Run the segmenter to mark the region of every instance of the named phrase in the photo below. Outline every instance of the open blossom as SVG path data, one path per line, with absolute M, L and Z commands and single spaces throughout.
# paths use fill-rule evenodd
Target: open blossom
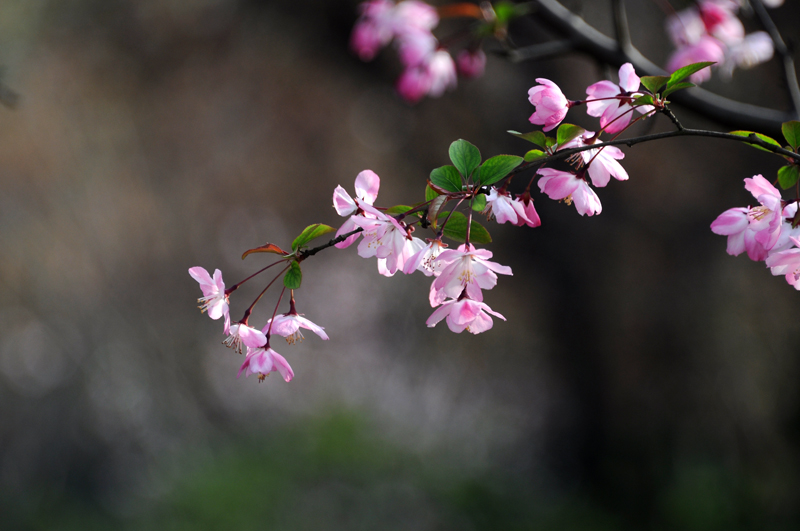
M 601 213 L 602 207 L 599 199 L 596 194 L 584 179 L 572 173 L 548 168 L 540 168 L 537 172 L 541 177 L 538 182 L 539 189 L 552 199 L 563 200 L 568 204 L 574 203 L 576 209 L 580 215 L 592 215 Z
M 352 231 L 359 227 L 353 221 L 353 215 L 373 215 L 359 212 L 360 206 L 364 204 L 371 206 L 377 198 L 380 185 L 380 177 L 371 170 L 364 170 L 357 175 L 355 182 L 356 199 L 352 198 L 341 185 L 336 186 L 333 196 L 333 205 L 340 216 L 352 216 L 337 230 L 336 237 Z M 334 245 L 338 248 L 347 248 L 358 239 L 361 233 L 357 233 Z
M 198 301 L 200 309 L 204 312 L 208 312 L 209 317 L 216 320 L 223 316 L 229 316 L 229 304 L 228 297 L 225 293 L 225 285 L 223 281 L 221 271 L 216 268 L 213 279 L 203 267 L 193 267 L 188 270 L 189 274 L 199 283 L 203 296 Z
M 437 12 L 432 6 L 416 0 L 407 0 L 397 4 L 391 0 L 371 0 L 360 4 L 361 16 L 354 26 L 350 41 L 351 49 L 364 61 L 372 60 L 380 49 L 385 46 L 395 37 L 401 38 L 411 33 L 428 33 L 437 25 L 439 20 Z
M 382 274 L 389 276 L 393 275 L 396 271 L 403 269 L 404 260 L 411 256 L 415 251 L 406 248 L 406 243 L 410 238 L 405 227 L 391 216 L 386 215 L 369 205 L 363 205 L 365 212 L 374 216 L 369 218 L 355 216 L 351 218 L 357 225 L 363 228 L 364 237 L 358 247 L 358 254 L 363 258 L 375 257 L 386 260 L 378 267 Z
M 272 372 L 279 372 L 286 382 L 290 382 L 294 376 L 293 370 L 284 357 L 272 349 L 267 345 L 256 348 L 248 348 L 247 354 L 245 360 L 240 369 L 237 377 L 244 372 L 246 377 L 252 374 L 259 374 L 259 379 L 262 380 Z
M 445 50 L 436 50 L 427 55 L 418 63 L 405 69 L 398 80 L 396 87 L 398 94 L 409 103 L 417 103 L 423 96 L 439 97 L 447 90 L 452 90 L 457 85 L 457 77 L 456 66 L 450 54 Z
M 402 249 L 399 255 L 394 256 L 390 256 L 386 258 L 377 258 L 377 264 L 379 273 L 384 276 L 391 277 L 399 270 L 405 273 L 405 267 L 407 262 L 414 256 L 426 248 L 424 241 L 419 238 L 412 237 L 406 238 Z
M 553 82 L 544 78 L 537 78 L 536 80 L 540 85 L 532 87 L 528 92 L 530 103 L 537 107 L 534 113 L 529 119 L 530 122 L 537 125 L 544 125 L 543 131 L 550 131 L 563 121 L 570 106 L 570 102 L 563 94 L 560 88 Z
M 287 342 L 290 344 L 303 341 L 304 337 L 300 330 L 302 328 L 312 331 L 324 340 L 330 339 L 322 327 L 295 312 L 291 312 L 277 316 L 273 319 L 270 319 L 262 330 L 265 335 L 268 332 L 285 337 Z
M 588 97 L 586 102 L 587 112 L 590 116 L 600 117 L 600 125 L 608 134 L 615 134 L 621 132 L 630 122 L 633 108 L 632 103 L 633 99 L 639 96 L 638 90 L 640 83 L 640 79 L 635 73 L 631 63 L 624 63 L 619 70 L 619 85 L 609 81 L 600 81 L 589 86 L 586 90 Z M 652 106 L 643 105 L 635 108 L 641 113 L 646 113 L 653 110 Z
M 268 342 L 264 333 L 243 323 L 235 323 L 226 330 L 228 336 L 222 343 L 241 354 L 243 345 L 249 348 L 257 348 L 262 346 Z
M 492 187 L 489 194 L 486 195 L 487 206 L 484 212 L 494 216 L 497 222 L 501 224 L 508 222 L 518 226 L 527 225 L 531 227 L 539 226 L 541 222 L 536 212 L 529 194 L 527 197 L 529 201 L 527 204 L 522 201 L 519 196 L 512 200 L 510 194 Z M 533 220 L 529 216 L 529 212 L 534 215 Z
M 432 306 L 440 304 L 448 297 L 456 299 L 465 291 L 467 297 L 476 301 L 483 301 L 482 289 L 491 289 L 497 284 L 497 273 L 508 275 L 512 275 L 511 268 L 488 260 L 493 256 L 491 252 L 485 249 L 477 249 L 471 244 L 462 244 L 455 250 L 446 250 L 439 254 L 438 260 L 441 264 L 442 271 L 432 284 L 430 298 Z
M 594 186 L 599 187 L 605 187 L 612 176 L 618 180 L 626 180 L 630 177 L 618 161 L 624 158 L 624 153 L 618 148 L 614 146 L 606 146 L 601 148 L 602 142 L 596 141 L 596 134 L 592 131 L 586 131 L 558 148 L 559 150 L 586 146 L 591 145 L 596 145 L 598 149 L 590 149 L 579 153 L 584 164 L 588 164 L 587 172 Z M 589 139 L 592 143 L 587 142 Z
M 768 181 L 762 175 L 757 175 L 752 178 L 744 178 L 746 188 L 762 205 L 751 209 L 748 214 L 750 228 L 755 231 L 755 239 L 767 249 L 772 249 L 776 243 L 780 234 L 783 206 L 780 192 Z
M 460 300 L 449 300 L 445 302 L 433 312 L 426 322 L 428 327 L 433 327 L 444 318 L 451 331 L 459 333 L 465 330 L 471 333 L 476 334 L 492 329 L 493 322 L 489 314 L 505 320 L 502 315 L 494 311 L 485 303 L 465 297 Z
M 787 282 L 798 290 L 800 290 L 800 247 L 800 239 L 791 236 L 790 240 L 794 247 L 771 254 L 766 258 L 766 265 L 770 267 L 772 275 L 784 275 Z
M 441 264 L 437 259 L 442 250 L 448 246 L 439 239 L 428 240 L 428 244 L 425 245 L 405 261 L 403 268 L 404 274 L 411 274 L 417 270 L 421 271 L 425 276 L 438 276 L 441 271 Z

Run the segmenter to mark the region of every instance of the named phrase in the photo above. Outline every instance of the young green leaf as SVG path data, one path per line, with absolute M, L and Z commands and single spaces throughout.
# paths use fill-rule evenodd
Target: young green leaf
M 782 131 L 785 138 L 792 149 L 796 151 L 800 145 L 800 121 L 789 121 L 782 124 Z
M 655 94 L 669 81 L 670 77 L 666 76 L 644 76 L 640 78 L 640 83 L 652 93 Z
M 690 64 L 678 69 L 672 73 L 667 84 L 667 89 L 702 69 L 715 64 L 715 62 L 699 62 L 697 63 Z
M 562 123 L 558 128 L 557 133 L 557 143 L 560 147 L 564 145 L 571 140 L 584 133 L 586 130 L 578 126 L 566 123 Z
M 534 149 L 527 152 L 524 157 L 524 162 L 531 162 L 547 156 L 547 154 L 540 150 Z
M 666 97 L 670 94 L 678 90 L 697 86 L 695 84 L 688 82 L 681 82 L 670 86 L 662 92 L 662 97 Z
M 794 186 L 800 177 L 800 167 L 793 165 L 788 165 L 778 169 L 778 180 L 781 187 L 785 190 Z
M 749 136 L 754 135 L 758 138 L 766 143 L 773 145 L 777 147 L 781 147 L 780 143 L 768 136 L 758 133 L 750 131 L 744 131 L 740 130 L 738 131 L 731 131 L 729 134 L 742 137 L 751 137 Z M 754 148 L 765 151 L 770 152 L 770 151 L 760 146 L 753 144 L 749 144 Z
M 302 278 L 302 272 L 299 263 L 295 262 L 292 262 L 290 268 L 286 272 L 284 276 L 283 282 L 285 287 L 289 289 L 297 289 L 301 286 Z
M 449 192 L 460 192 L 462 189 L 462 178 L 457 169 L 453 166 L 447 165 L 433 170 L 430 175 L 430 182 L 434 185 Z
M 430 201 L 440 195 L 439 193 L 428 185 L 426 185 L 425 194 L 425 201 Z
M 477 147 L 465 140 L 459 139 L 450 144 L 449 151 L 449 156 L 454 165 L 465 179 L 468 179 L 472 173 L 481 163 L 481 156 Z
M 490 185 L 506 177 L 509 173 L 523 162 L 523 158 L 518 156 L 510 155 L 498 155 L 488 159 L 480 166 L 479 181 L 480 185 Z
M 478 194 L 474 199 L 472 203 L 472 209 L 478 212 L 480 212 L 484 210 L 486 206 L 486 194 Z
M 325 234 L 336 231 L 336 229 L 325 224 L 318 223 L 309 226 L 304 229 L 298 237 L 296 237 L 292 244 L 292 250 L 295 251 L 302 246 L 314 239 Z
M 467 217 L 460 212 L 454 212 L 443 229 L 444 235 L 458 242 L 465 242 L 466 238 Z M 486 229 L 479 223 L 473 220 L 470 226 L 470 239 L 471 243 L 480 243 L 485 244 L 491 242 L 491 237 Z M 447 213 L 442 213 L 441 216 Z
M 511 130 L 507 131 L 513 135 L 523 139 L 536 145 L 543 148 L 547 148 L 548 147 L 546 135 L 540 131 L 535 131 L 527 133 L 521 133 Z

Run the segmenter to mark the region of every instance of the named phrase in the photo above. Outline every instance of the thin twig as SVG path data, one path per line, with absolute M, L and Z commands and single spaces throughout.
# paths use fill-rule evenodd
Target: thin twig
M 764 6 L 761 0 L 749 0 L 761 24 L 771 37 L 776 51 L 782 61 L 786 84 L 790 97 L 792 101 L 795 114 L 800 114 L 800 86 L 798 86 L 798 81 L 794 61 L 779 31 Z

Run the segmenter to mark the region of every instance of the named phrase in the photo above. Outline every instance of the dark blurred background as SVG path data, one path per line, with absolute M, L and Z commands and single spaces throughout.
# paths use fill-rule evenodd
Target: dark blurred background
M 0 509 L 4 529 L 703 529 L 797 529 L 800 524 L 799 294 L 760 264 L 725 254 L 725 240 L 708 229 L 720 211 L 754 202 L 742 180 L 760 172 L 772 180 L 781 161 L 751 148 L 712 140 L 672 140 L 625 149 L 630 181 L 601 188 L 602 215 L 582 219 L 573 208 L 535 195 L 543 226 L 533 230 L 489 223 L 496 260 L 514 268 L 485 299 L 508 319 L 481 336 L 453 335 L 444 324 L 426 329 L 428 280 L 419 276 L 384 278 L 352 249 L 328 252 L 306 263 L 297 308 L 329 331 L 331 342 L 309 335 L 300 346 L 275 345 L 297 372 L 295 381 L 235 379 L 242 358 L 221 346 L 221 328 L 194 308 L 200 289 L 186 272 L 192 266 L 223 270 L 228 286 L 269 262 L 266 254 L 240 259 L 241 252 L 269 241 L 285 247 L 310 222 L 341 223 L 330 202 L 337 183 L 350 190 L 357 172 L 369 167 L 382 177 L 379 205 L 417 202 L 430 169 L 447 163 L 447 146 L 458 137 L 474 142 L 485 155 L 525 152 L 530 146 L 505 130 L 532 130 L 527 92 L 538 76 L 555 80 L 573 100 L 591 83 L 617 72 L 580 55 L 514 65 L 491 55 L 485 76 L 411 108 L 392 93 L 400 65 L 391 49 L 365 65 L 347 51 L 357 1 L 132 0 L 7 0 L 0 4 L 0 64 L 5 65 L 4 83 L 21 95 L 16 110 L 0 109 Z M 789 105 L 775 61 L 706 87 L 735 99 L 784 109 Z M 669 54 L 658 2 L 628 2 L 634 44 L 661 65 Z M 566 5 L 610 35 L 609 2 L 571 2 Z M 773 13 L 780 28 L 797 43 L 799 7 L 791 2 Z M 511 31 L 519 44 L 545 42 L 548 29 L 526 22 Z M 264 284 L 243 287 L 232 300 L 237 318 Z M 717 127 L 677 106 L 674 111 L 690 126 Z M 634 133 L 670 129 L 660 117 L 635 128 Z M 271 291 L 253 318 L 263 324 L 275 300 Z M 591 128 L 598 125 L 578 109 L 567 120 Z

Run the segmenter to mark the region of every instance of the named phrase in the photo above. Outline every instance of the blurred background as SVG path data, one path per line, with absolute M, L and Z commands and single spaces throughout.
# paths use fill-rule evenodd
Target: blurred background
M 543 225 L 536 230 L 489 223 L 494 259 L 515 271 L 486 296 L 486 302 L 509 319 L 481 336 L 454 335 L 443 324 L 428 330 L 427 279 L 416 275 L 385 278 L 353 249 L 328 251 L 304 264 L 304 284 L 296 295 L 299 311 L 326 328 L 330 342 L 309 334 L 301 345 L 274 344 L 295 369 L 295 381 L 235 379 L 243 358 L 222 346 L 222 326 L 197 311 L 198 284 L 186 274 L 189 267 L 221 268 L 229 286 L 271 261 L 268 254 L 239 259 L 243 251 L 270 241 L 285 248 L 308 223 L 341 223 L 330 203 L 337 184 L 351 191 L 356 174 L 367 167 L 382 177 L 378 205 L 407 204 L 419 200 L 431 169 L 448 163 L 447 148 L 458 137 L 474 142 L 485 155 L 526 152 L 530 145 L 504 132 L 532 130 L 527 92 L 538 76 L 555 80 L 573 100 L 600 78 L 616 79 L 616 72 L 580 55 L 514 65 L 491 54 L 485 76 L 411 108 L 396 98 L 392 86 L 401 68 L 391 49 L 367 65 L 348 53 L 348 38 L 357 13 L 355 0 L 72 0 L 6 0 L 0 4 L 0 58 L 6 85 L 21 95 L 16 109 L 0 109 L 0 512 L 6 529 L 576 529 L 797 529 L 800 524 L 800 296 L 761 264 L 725 254 L 725 238 L 711 233 L 709 223 L 725 209 L 754 202 L 742 180 L 760 172 L 773 180 L 781 160 L 750 148 L 712 140 L 672 140 L 626 149 L 624 164 L 632 179 L 599 190 L 603 215 L 582 219 L 572 208 L 535 194 Z M 774 61 L 706 87 L 727 96 L 776 108 L 789 107 L 778 63 Z M 634 44 L 660 65 L 669 53 L 658 2 L 628 2 Z M 608 1 L 566 3 L 607 35 L 612 27 Z M 797 43 L 799 6 L 790 2 L 773 13 L 781 31 Z M 549 40 L 548 29 L 526 21 L 511 32 L 520 45 Z M 231 301 L 237 319 L 267 280 L 242 287 Z M 269 291 L 252 321 L 263 325 L 274 307 L 278 291 Z M 717 127 L 677 106 L 675 111 L 688 126 Z M 634 129 L 633 134 L 670 129 L 660 116 Z M 578 110 L 567 120 L 594 129 L 597 123 Z

